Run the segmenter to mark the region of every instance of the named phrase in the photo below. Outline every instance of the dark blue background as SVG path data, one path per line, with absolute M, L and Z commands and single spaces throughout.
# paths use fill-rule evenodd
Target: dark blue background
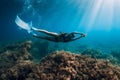
M 13 40 L 17 38 L 19 39 L 21 35 L 22 36 L 24 34 L 25 36 L 25 33 L 19 33 L 18 31 L 20 30 L 16 28 L 16 24 L 14 22 L 16 15 L 17 14 L 21 12 L 22 10 L 22 6 L 23 6 L 22 2 L 14 0 L 1 0 L 0 3 L 0 40 L 1 42 L 6 41 Z

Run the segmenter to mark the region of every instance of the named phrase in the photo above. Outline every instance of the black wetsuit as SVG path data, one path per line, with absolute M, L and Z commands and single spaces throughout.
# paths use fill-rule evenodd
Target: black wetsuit
M 68 34 L 62 34 L 60 35 L 56 37 L 55 36 L 55 41 L 58 42 L 69 42 L 71 39 Z

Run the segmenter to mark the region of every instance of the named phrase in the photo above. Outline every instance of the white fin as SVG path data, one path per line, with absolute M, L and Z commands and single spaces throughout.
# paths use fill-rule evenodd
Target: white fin
M 28 31 L 29 34 L 31 32 L 32 22 L 33 21 L 29 22 L 31 23 L 29 24 L 25 22 L 21 19 L 20 20 L 19 16 L 16 16 L 15 23 L 21 28 Z

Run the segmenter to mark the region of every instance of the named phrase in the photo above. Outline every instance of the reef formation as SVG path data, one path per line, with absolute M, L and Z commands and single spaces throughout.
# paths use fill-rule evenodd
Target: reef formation
M 26 42 L 14 45 L 8 46 L 2 50 L 0 52 L 0 80 L 120 80 L 120 67 L 112 65 L 109 61 L 109 60 L 96 59 L 89 56 L 82 55 L 78 54 L 74 54 L 69 52 L 61 51 L 56 51 L 49 54 L 41 59 L 39 63 L 36 63 L 32 60 L 34 60 L 31 54 L 30 55 L 30 51 L 32 43 L 31 41 L 26 41 Z M 86 52 L 87 54 L 87 51 Z

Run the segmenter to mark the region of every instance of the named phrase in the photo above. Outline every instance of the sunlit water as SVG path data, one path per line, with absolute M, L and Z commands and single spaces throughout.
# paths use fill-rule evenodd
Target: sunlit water
M 37 28 L 45 29 L 49 31 L 58 32 L 56 33 L 65 32 L 74 32 L 72 31 L 82 32 L 88 35 L 86 37 L 76 41 L 69 43 L 58 43 L 59 44 L 63 46 L 64 45 L 66 45 L 67 49 L 68 50 L 74 49 L 74 51 L 77 49 L 73 48 L 75 46 L 84 45 L 88 45 L 89 47 L 93 47 L 98 49 L 102 49 L 103 51 L 112 49 L 120 48 L 120 5 L 120 1 L 118 0 L 16 0 L 21 3 L 22 3 L 21 8 L 22 6 L 22 10 L 17 13 L 13 16 L 19 15 L 24 21 L 28 22 L 28 23 L 32 21 L 34 26 Z M 31 37 L 27 31 L 23 30 L 20 30 L 17 25 L 14 25 L 14 28 L 17 30 L 16 33 L 21 35 L 20 36 L 19 40 L 22 40 L 22 36 L 24 38 L 31 38 Z M 26 37 L 26 36 L 30 36 L 30 37 Z M 52 43 L 52 44 L 56 44 L 56 43 Z M 68 44 L 69 46 L 68 48 L 67 46 Z

